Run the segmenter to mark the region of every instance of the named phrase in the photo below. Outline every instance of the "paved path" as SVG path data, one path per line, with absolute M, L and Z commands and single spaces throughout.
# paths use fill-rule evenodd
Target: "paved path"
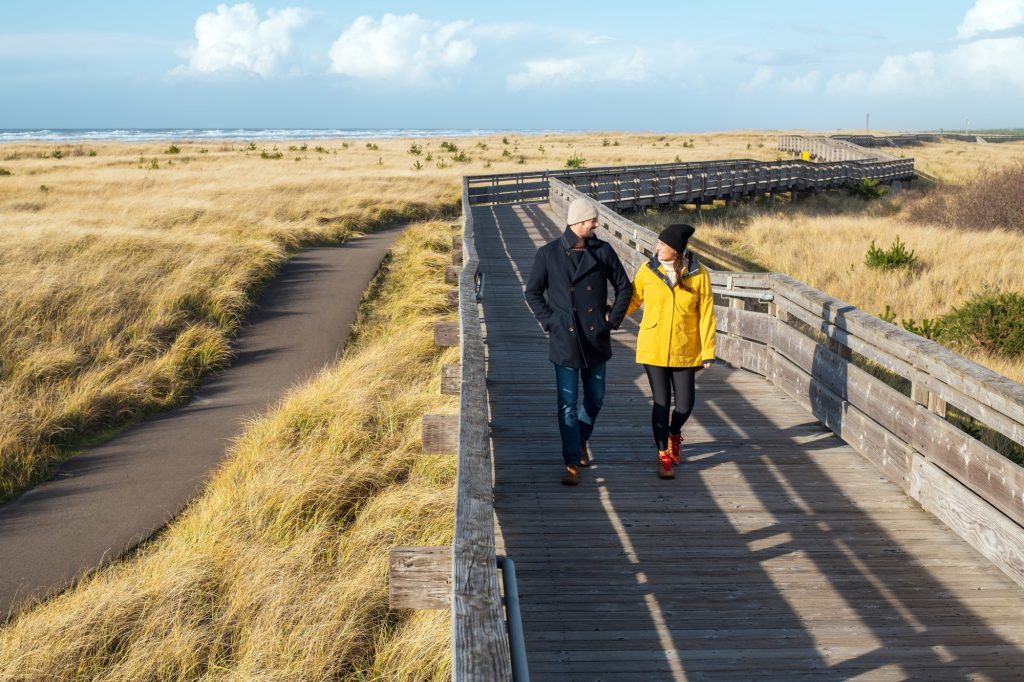
M 531 680 L 567 682 L 722 680 L 1024 680 L 1024 591 L 889 481 L 851 447 L 821 427 L 816 418 L 761 376 L 720 365 L 697 376 L 697 407 L 685 430 L 684 463 L 673 481 L 658 480 L 650 426 L 650 391 L 642 370 L 635 362 L 636 320 L 629 320 L 614 334 L 606 400 L 592 442 L 596 466 L 583 470 L 578 488 L 560 486 L 561 463 L 553 376 L 544 336 L 524 303 L 522 286 L 537 247 L 563 230 L 539 204 L 473 207 L 476 243 L 487 284 L 483 302 L 494 470 L 494 500 L 498 552 L 515 559 Z
M 401 228 L 395 228 L 352 240 L 339 247 L 312 248 L 301 252 L 283 267 L 278 277 L 264 289 L 254 312 L 237 337 L 233 365 L 204 381 L 190 404 L 132 427 L 104 444 L 65 461 L 55 477 L 0 508 L 0 622 L 35 597 L 41 597 L 63 588 L 79 574 L 123 554 L 179 513 L 198 492 L 210 473 L 223 459 L 229 440 L 240 432 L 244 418 L 260 412 L 279 399 L 287 389 L 336 359 L 345 343 L 365 289 Z

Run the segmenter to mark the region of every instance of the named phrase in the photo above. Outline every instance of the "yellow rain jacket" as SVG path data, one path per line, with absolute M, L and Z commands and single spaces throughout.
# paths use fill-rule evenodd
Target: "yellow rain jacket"
M 667 367 L 695 367 L 715 358 L 715 338 L 716 324 L 709 272 L 690 253 L 688 267 L 683 278 L 683 288 L 670 286 L 668 276 L 656 257 L 639 268 L 633 282 L 633 292 L 627 313 L 631 314 L 642 305 L 643 311 L 637 342 L 636 363 Z

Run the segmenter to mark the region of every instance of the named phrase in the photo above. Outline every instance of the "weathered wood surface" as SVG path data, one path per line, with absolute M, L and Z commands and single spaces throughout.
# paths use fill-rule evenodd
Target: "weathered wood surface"
M 435 323 L 434 331 L 435 333 L 434 337 L 435 345 L 439 347 L 454 347 L 459 345 L 460 341 L 460 326 L 458 321 L 442 321 Z
M 828 431 L 801 403 L 753 373 L 719 366 L 698 374 L 698 406 L 685 430 L 684 463 L 674 481 L 658 481 L 650 432 L 649 392 L 641 369 L 633 361 L 636 327 L 630 320 L 614 336 L 606 400 L 591 444 L 596 462 L 576 489 L 560 486 L 561 456 L 555 413 L 554 379 L 543 334 L 521 298 L 535 249 L 562 230 L 541 204 L 473 208 L 480 263 L 489 283 L 483 304 L 494 472 L 494 504 L 498 550 L 516 561 L 532 680 L 839 679 L 1017 679 L 1024 668 L 1024 591 L 956 535 L 996 533 L 991 547 L 1002 547 L 994 516 L 969 517 L 946 526 L 920 506 L 941 516 L 956 512 L 966 488 L 947 489 L 942 478 L 912 499 L 855 450 Z M 797 396 L 813 395 L 821 415 L 857 437 L 886 474 L 922 489 L 942 471 L 850 403 L 851 394 L 808 388 L 809 375 L 780 350 L 763 350 L 767 372 L 786 370 L 781 385 L 808 377 Z M 763 340 L 764 328 L 754 321 L 744 328 Z M 738 319 L 754 313 L 730 310 Z
M 447 364 L 442 366 L 441 373 L 441 383 L 440 392 L 444 395 L 458 395 L 461 389 L 461 365 L 457 364 Z
M 492 462 L 488 428 L 487 394 L 484 344 L 475 288 L 475 277 L 478 261 L 473 213 L 469 211 L 468 187 L 463 183 L 463 247 L 466 261 L 459 280 L 460 297 L 459 314 L 462 341 L 461 350 L 462 383 L 460 395 L 460 415 L 452 571 L 452 682 L 511 682 L 511 662 L 497 572 L 492 494 Z
M 459 427 L 460 419 L 458 414 L 425 414 L 422 418 L 422 448 L 424 453 L 433 454 L 455 453 L 458 449 L 459 437 Z
M 448 547 L 398 546 L 391 548 L 389 566 L 389 609 L 448 609 L 451 604 L 451 586 L 452 548 Z

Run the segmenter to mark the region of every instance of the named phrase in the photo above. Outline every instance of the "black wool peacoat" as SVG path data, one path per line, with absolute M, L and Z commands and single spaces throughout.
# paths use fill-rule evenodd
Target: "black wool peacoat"
M 525 289 L 526 302 L 545 331 L 549 332 L 549 358 L 554 363 L 565 367 L 586 368 L 605 362 L 611 357 L 610 332 L 621 324 L 632 294 L 632 284 L 612 246 L 597 238 L 587 238 L 582 256 L 577 260 L 571 249 L 578 239 L 568 227 L 563 234 L 538 250 Z M 607 305 L 609 281 L 615 293 L 614 301 L 609 310 Z

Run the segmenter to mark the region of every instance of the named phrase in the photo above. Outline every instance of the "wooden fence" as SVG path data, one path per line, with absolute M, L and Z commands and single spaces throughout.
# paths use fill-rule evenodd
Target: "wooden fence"
M 765 377 L 804 406 L 825 425 L 873 463 L 880 471 L 1024 588 L 1024 469 L 943 418 L 950 406 L 1017 443 L 1024 445 L 1024 387 L 932 342 L 886 322 L 781 273 L 746 273 L 713 271 L 712 282 L 720 295 L 731 291 L 747 297 L 771 298 L 771 302 L 749 311 L 741 298 L 728 308 L 716 305 L 718 320 L 717 353 L 722 360 Z M 601 206 L 599 235 L 612 244 L 631 274 L 650 257 L 657 234 Z M 564 183 L 551 179 L 551 211 L 564 219 L 569 201 L 583 194 Z M 909 396 L 876 376 L 887 374 L 909 383 Z
M 824 161 L 897 161 L 901 158 L 888 153 L 858 145 L 851 141 L 836 137 L 792 135 L 779 136 L 778 147 L 781 151 L 786 151 L 798 154 L 805 152 L 812 158 Z
M 532 201 L 547 199 L 551 179 L 559 180 L 583 192 L 616 210 L 624 210 L 675 203 L 691 203 L 783 192 L 808 192 L 846 187 L 868 177 L 883 183 L 908 182 L 916 178 L 913 159 L 899 159 L 880 161 L 847 160 L 818 163 L 799 160 L 789 160 L 770 162 L 742 159 L 693 163 L 665 164 L 478 176 L 467 176 L 471 204 Z
M 844 140 L 863 147 L 890 146 L 894 147 L 913 146 L 928 142 L 936 142 L 945 139 L 967 142 L 980 142 L 995 143 L 1024 141 L 1024 135 L 982 134 L 956 133 L 912 133 L 910 134 L 882 135 L 832 135 L 832 139 Z
M 477 299 L 476 280 L 478 261 L 467 182 L 463 181 L 463 243 L 464 262 L 459 278 L 459 317 L 461 336 L 461 382 L 455 522 L 452 556 L 452 623 L 453 681 L 504 681 L 512 680 L 508 639 L 497 573 L 492 495 L 492 471 L 483 337 Z

